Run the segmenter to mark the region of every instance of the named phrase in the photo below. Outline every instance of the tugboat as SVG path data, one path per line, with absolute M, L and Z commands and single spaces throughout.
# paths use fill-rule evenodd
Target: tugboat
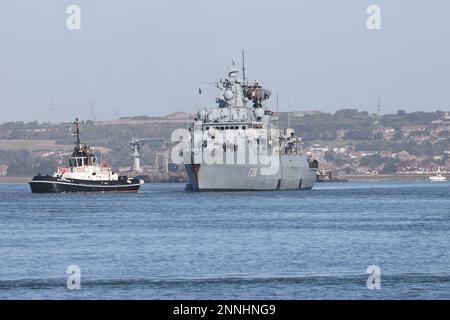
M 97 157 L 93 153 L 92 148 L 80 142 L 80 128 L 81 122 L 77 119 L 73 122 L 74 128 L 73 135 L 76 136 L 75 146 L 69 162 L 69 166 L 60 168 L 52 175 L 48 175 L 44 176 L 40 174 L 34 177 L 29 183 L 32 193 L 51 193 L 98 192 L 102 193 L 109 192 L 138 192 L 143 182 L 142 180 L 125 176 L 120 176 L 116 173 L 107 165 L 99 165 Z

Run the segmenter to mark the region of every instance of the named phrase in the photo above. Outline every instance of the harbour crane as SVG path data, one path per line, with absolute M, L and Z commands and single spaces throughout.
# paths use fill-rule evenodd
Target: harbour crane
M 130 156 L 133 160 L 132 171 L 140 172 L 142 171 L 140 163 L 141 162 L 142 154 L 141 149 L 144 144 L 154 142 L 160 142 L 164 145 L 166 143 L 166 139 L 160 138 L 132 138 L 130 142 L 131 153 Z
M 167 150 L 162 153 L 156 153 L 155 163 L 154 167 L 156 172 L 159 168 L 159 157 L 160 155 L 163 156 L 163 164 L 162 171 L 165 173 L 169 173 L 169 151 Z

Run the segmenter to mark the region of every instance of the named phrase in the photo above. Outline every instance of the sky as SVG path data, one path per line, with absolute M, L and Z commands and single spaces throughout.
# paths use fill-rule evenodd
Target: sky
M 279 92 L 279 111 L 316 110 L 331 112 L 344 108 L 353 108 L 376 113 L 377 101 L 381 97 L 381 113 L 393 113 L 400 109 L 411 111 L 450 110 L 450 2 L 446 0 L 341 0 L 279 0 L 275 1 L 209 0 L 70 0 L 0 0 L 0 121 L 69 121 L 77 116 L 84 119 L 108 120 L 123 116 L 153 115 L 160 116 L 175 112 L 192 112 L 207 106 L 215 106 L 216 89 L 206 83 L 223 78 L 232 58 L 241 65 L 241 50 L 245 48 L 247 77 L 260 81 L 274 92 Z M 369 16 L 366 11 L 369 5 L 378 5 L 381 10 L 381 30 L 368 30 L 366 23 Z M 81 30 L 68 30 L 66 23 L 70 15 L 65 12 L 72 3 L 81 9 Z M 275 97 L 267 105 L 275 110 Z M 199 86 L 204 94 L 199 95 Z

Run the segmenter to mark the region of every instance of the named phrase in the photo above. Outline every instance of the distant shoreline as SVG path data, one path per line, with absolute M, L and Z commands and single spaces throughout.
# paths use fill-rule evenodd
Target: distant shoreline
M 424 174 L 418 175 L 407 174 L 409 175 L 401 174 L 403 175 L 391 174 L 389 175 L 344 175 L 338 177 L 352 181 L 426 181 L 428 177 Z M 30 176 L 0 176 L 0 184 L 20 184 L 27 183 L 33 178 Z
M 340 176 L 340 178 L 344 178 L 349 180 L 350 181 L 369 181 L 373 180 L 380 181 L 426 181 L 427 179 L 427 175 L 423 174 L 381 174 L 377 175 L 346 175 Z
M 0 176 L 0 184 L 10 184 L 27 183 L 33 178 L 30 176 Z

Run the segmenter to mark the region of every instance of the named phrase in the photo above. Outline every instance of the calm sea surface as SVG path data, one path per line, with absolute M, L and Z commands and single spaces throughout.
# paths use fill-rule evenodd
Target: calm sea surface
M 53 299 L 357 299 L 450 299 L 450 184 L 418 182 L 357 182 L 345 184 L 318 184 L 314 190 L 297 192 L 185 193 L 183 185 L 145 185 L 137 195 L 81 195 L 65 194 L 33 195 L 26 184 L 0 184 L 0 298 Z M 67 290 L 67 267 L 76 264 L 81 268 L 81 290 Z M 381 268 L 381 290 L 368 290 L 366 268 L 374 264 Z

